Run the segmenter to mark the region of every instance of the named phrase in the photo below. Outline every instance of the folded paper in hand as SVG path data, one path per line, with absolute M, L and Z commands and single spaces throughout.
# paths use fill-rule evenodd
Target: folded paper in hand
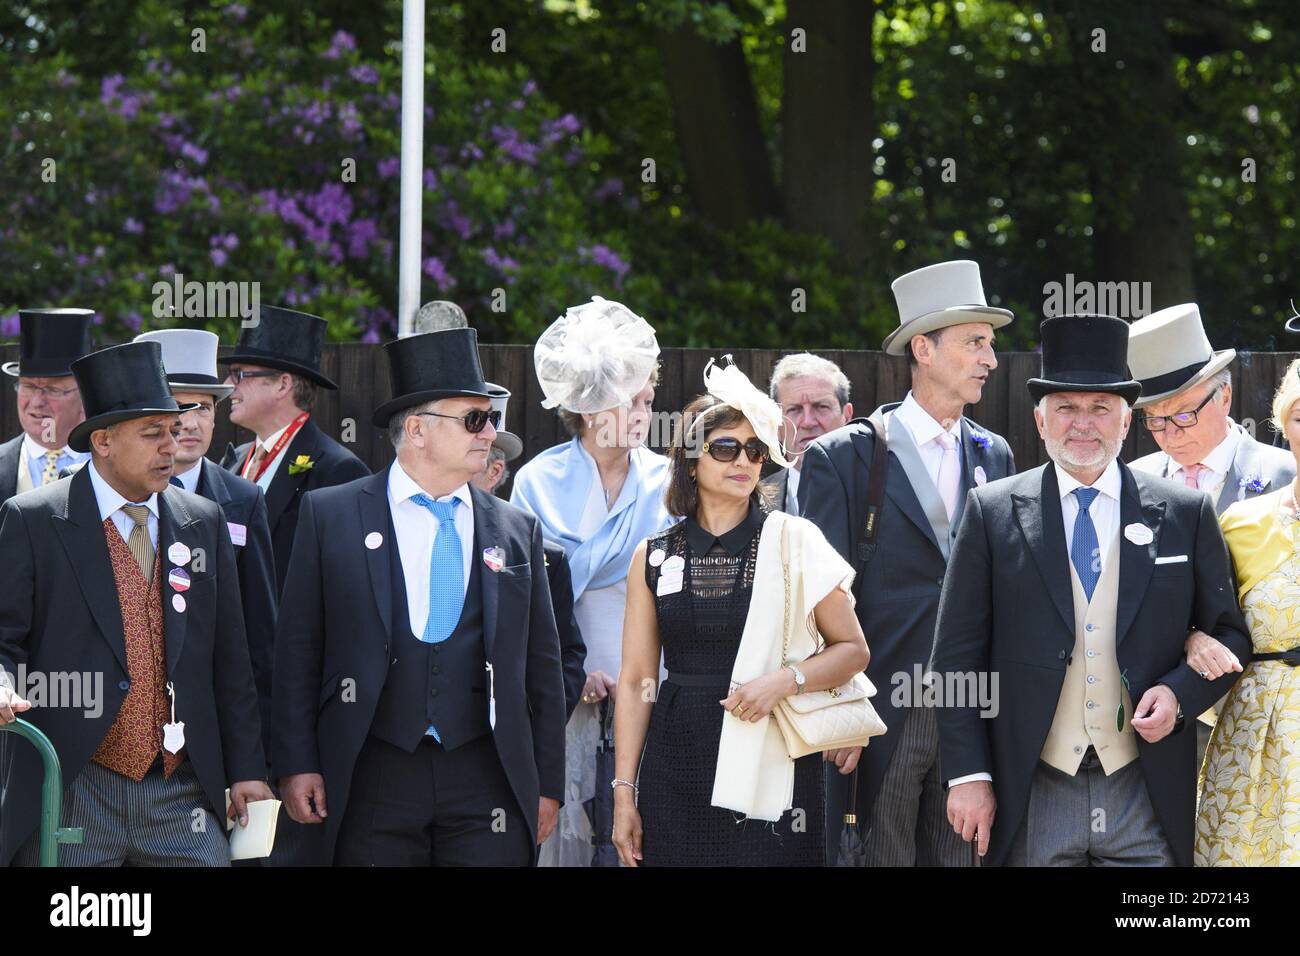
M 247 803 L 248 825 L 241 828 L 236 819 L 227 818 L 227 829 L 230 833 L 231 861 L 269 857 L 273 848 L 281 801 L 274 799 L 266 799 Z M 228 815 L 231 804 L 230 791 L 226 790 L 226 811 Z

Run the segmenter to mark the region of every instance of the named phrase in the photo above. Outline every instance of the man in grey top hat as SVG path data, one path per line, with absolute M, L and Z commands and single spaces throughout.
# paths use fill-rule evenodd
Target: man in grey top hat
M 854 586 L 856 610 L 873 652 L 867 675 L 881 691 L 873 702 L 890 731 L 869 747 L 828 753 L 827 818 L 835 821 L 848 799 L 848 776 L 861 760 L 856 813 L 866 837 L 866 860 L 871 866 L 972 865 L 974 856 L 947 824 L 934 709 L 924 704 L 922 675 L 931 650 L 937 611 L 953 537 L 971 489 L 1014 473 L 1014 460 L 1006 440 L 964 417 L 965 406 L 978 402 L 996 362 L 993 331 L 1013 321 L 1010 311 L 987 306 L 976 262 L 958 261 L 933 265 L 901 276 L 892 286 L 900 311 L 900 326 L 883 342 L 886 353 L 909 356 L 913 385 L 903 402 L 882 406 L 868 419 L 858 419 L 810 443 L 802 463 L 799 496 L 805 515 L 858 571 Z M 887 438 L 887 476 L 875 533 L 868 544 L 864 530 L 876 435 Z M 838 827 L 827 827 L 829 853 L 837 852 Z
M 1133 406 L 1161 450 L 1131 462 L 1132 469 L 1153 473 L 1208 493 L 1219 515 L 1235 502 L 1276 490 L 1296 478 L 1294 458 L 1281 449 L 1259 442 L 1229 416 L 1233 395 L 1230 367 L 1236 350 L 1212 350 L 1197 304 L 1189 303 L 1166 308 L 1134 322 L 1129 329 L 1129 364 L 1132 375 L 1143 385 L 1143 393 Z M 1210 679 L 1228 671 L 1241 671 L 1241 664 L 1227 647 L 1207 635 L 1196 634 L 1188 639 L 1189 663 Z M 1197 721 L 1198 765 L 1208 743 L 1214 712 L 1209 710 Z

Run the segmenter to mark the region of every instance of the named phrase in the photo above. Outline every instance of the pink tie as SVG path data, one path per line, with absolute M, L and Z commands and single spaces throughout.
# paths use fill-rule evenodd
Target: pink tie
M 938 491 L 947 511 L 948 517 L 952 519 L 957 505 L 960 486 L 960 467 L 955 440 L 951 434 L 944 431 L 935 440 L 944 448 L 936 482 Z
M 1184 482 L 1188 487 L 1199 490 L 1199 475 L 1205 466 L 1199 463 L 1188 466 L 1183 466 L 1182 471 Z

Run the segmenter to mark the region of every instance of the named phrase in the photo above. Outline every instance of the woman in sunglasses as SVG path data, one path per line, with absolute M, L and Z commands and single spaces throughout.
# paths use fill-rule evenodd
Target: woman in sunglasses
M 609 840 L 612 825 L 613 719 L 615 679 L 619 671 L 627 573 L 637 544 L 672 523 L 662 503 L 668 475 L 668 460 L 644 447 L 650 429 L 659 349 L 652 327 L 620 303 L 599 299 L 571 308 L 544 332 L 534 350 L 535 367 L 546 399 L 544 407 L 555 407 L 572 439 L 537 456 L 518 471 L 509 501 L 538 516 L 545 537 L 564 546 L 571 570 L 575 618 L 586 646 L 586 682 L 567 728 L 566 800 L 556 834 L 541 848 L 540 865 L 617 866 L 617 856 Z
M 787 696 L 837 687 L 865 668 L 869 655 L 848 591 L 854 573 L 810 521 L 772 510 L 759 488 L 760 470 L 769 457 L 784 468 L 790 466 L 779 443 L 781 410 L 734 366 L 716 369 L 711 362 L 704 376 L 708 391 L 684 409 L 670 455 L 672 476 L 667 495 L 668 511 L 682 520 L 637 548 L 629 575 L 617 717 L 614 843 L 625 866 L 825 865 L 823 768 L 820 753 L 792 761 L 771 712 Z M 781 629 L 792 583 L 801 608 L 810 611 L 806 629 L 796 621 L 795 633 L 818 631 L 825 647 L 814 655 L 791 644 L 787 667 Z M 669 673 L 656 691 L 661 650 Z M 782 565 L 783 547 L 789 545 L 789 574 Z

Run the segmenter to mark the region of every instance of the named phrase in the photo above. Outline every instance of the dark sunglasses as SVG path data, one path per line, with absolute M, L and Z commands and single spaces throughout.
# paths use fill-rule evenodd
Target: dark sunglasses
M 1143 416 L 1143 423 L 1149 431 L 1163 431 L 1171 420 L 1179 428 L 1191 428 L 1197 424 L 1199 411 L 1220 393 L 1222 387 L 1216 387 L 1194 410 L 1179 412 L 1169 416 Z
M 500 411 L 494 410 L 473 409 L 462 416 L 454 416 L 431 412 L 421 412 L 417 414 L 457 420 L 461 421 L 468 433 L 477 434 L 483 431 L 490 421 L 494 429 L 499 428 L 501 417 Z
M 768 447 L 756 438 L 751 438 L 742 445 L 736 438 L 724 437 L 713 441 L 706 441 L 702 446 L 702 451 L 707 453 L 716 461 L 723 463 L 729 463 L 735 461 L 743 448 L 751 463 L 762 463 L 768 459 Z

